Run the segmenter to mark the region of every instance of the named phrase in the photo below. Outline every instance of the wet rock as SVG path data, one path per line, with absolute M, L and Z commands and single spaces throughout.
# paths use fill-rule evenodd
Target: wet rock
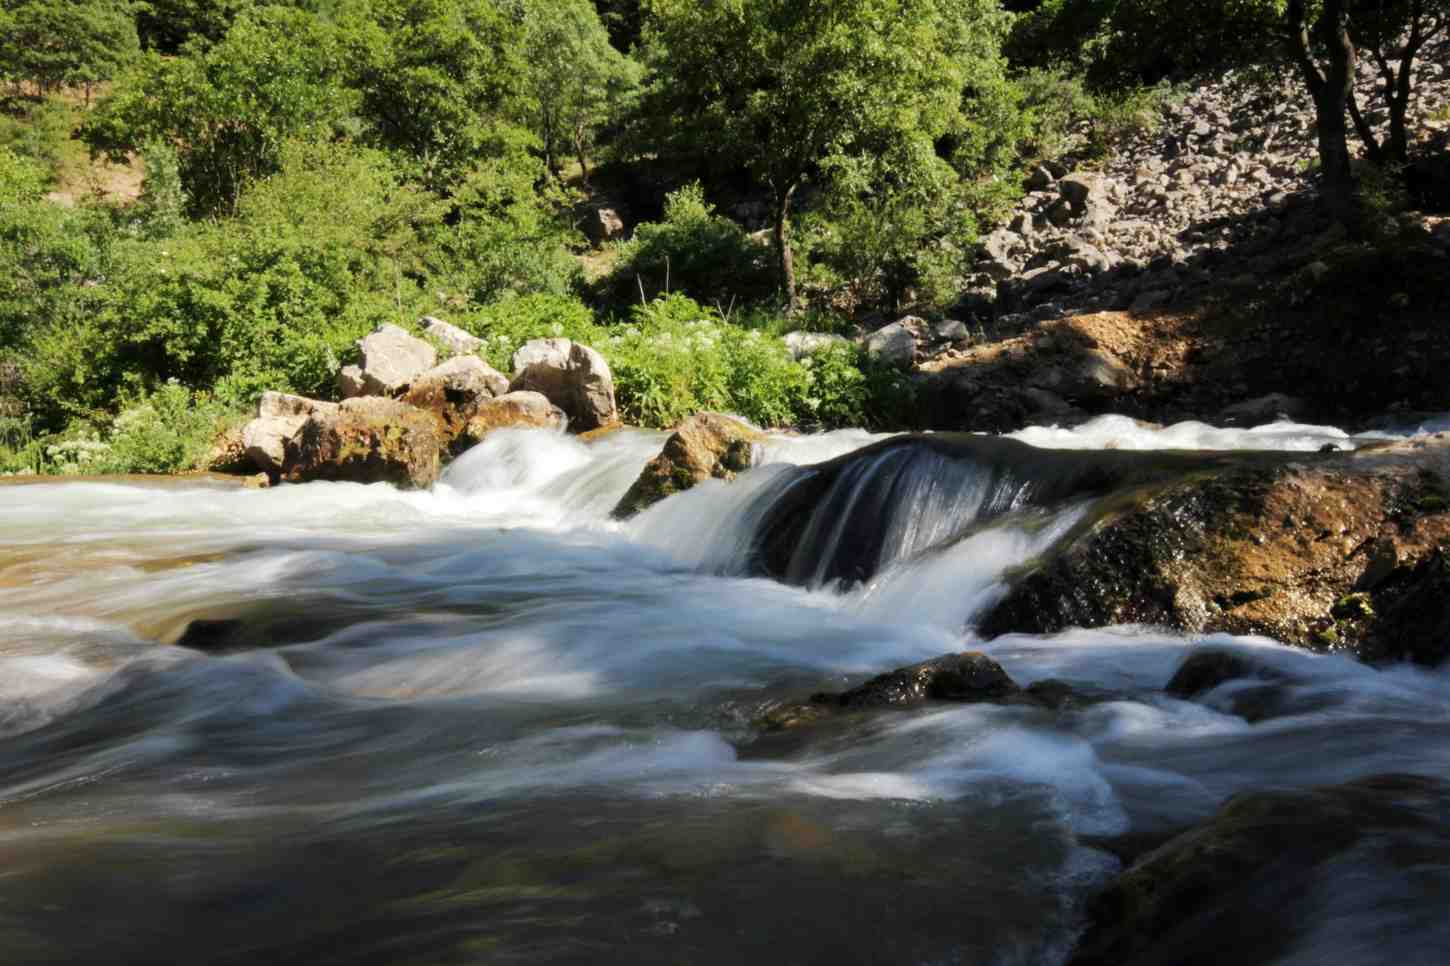
M 371 396 L 346 400 L 333 412 L 318 412 L 306 417 L 297 431 L 286 440 L 281 475 L 289 482 L 324 480 L 366 483 L 386 482 L 405 488 L 426 488 L 437 479 L 446 442 L 434 415 L 394 399 Z
M 813 703 L 851 710 L 886 707 L 906 707 L 930 700 L 965 702 L 999 701 L 1019 694 L 1021 690 L 996 661 L 978 651 L 943 656 L 915 665 L 899 668 L 874 678 L 860 686 L 839 694 L 819 694 L 812 697 Z
M 392 395 L 403 390 L 417 377 L 437 365 L 437 351 L 428 342 L 413 336 L 396 325 L 386 324 L 358 342 L 360 352 L 359 381 L 364 395 Z
M 712 478 L 730 480 L 753 464 L 755 445 L 763 439 L 763 433 L 733 417 L 712 413 L 700 413 L 683 422 L 667 440 L 660 454 L 650 461 L 612 512 L 616 520 L 629 518 L 669 496 Z
M 451 357 L 477 353 L 483 346 L 483 341 L 464 330 L 441 319 L 433 317 L 425 317 L 420 321 L 427 336 L 445 348 Z
M 917 350 L 917 338 L 910 321 L 904 319 L 886 326 L 872 334 L 866 339 L 865 346 L 868 356 L 879 363 L 908 369 L 914 362 Z
M 1091 627 L 1125 623 L 1155 624 L 1193 633 L 1258 634 L 1310 649 L 1344 651 L 1368 660 L 1409 658 L 1430 664 L 1445 659 L 1445 609 L 1435 601 L 1450 598 L 1437 555 L 1450 541 L 1450 513 L 1433 495 L 1450 462 L 1450 440 L 1411 441 L 1357 453 L 1233 457 L 1225 466 L 1136 494 L 1133 501 L 1064 540 L 1022 577 L 980 625 L 988 635 L 1011 631 L 1049 633 L 1076 626 Z M 1347 605 L 1385 540 L 1394 543 L 1400 564 L 1393 575 L 1379 578 L 1362 601 Z
M 536 428 L 562 431 L 568 421 L 564 412 L 540 393 L 525 391 L 507 393 L 479 404 L 464 429 L 461 438 L 471 445 L 480 442 L 495 430 L 509 428 Z
M 1444 875 L 1426 868 L 1426 856 L 1450 852 L 1450 787 L 1434 778 L 1406 775 L 1386 775 L 1318 789 L 1248 793 L 1232 797 L 1210 820 L 1144 855 L 1089 903 L 1090 925 L 1071 960 L 1071 966 L 1214 966 L 1225 962 L 1250 963 L 1280 961 L 1301 935 L 1306 922 L 1322 918 L 1330 895 L 1374 901 L 1368 873 L 1386 877 L 1386 885 L 1426 874 L 1425 893 L 1395 901 L 1403 923 L 1438 920 Z M 1335 934 L 1353 942 L 1354 929 L 1373 929 L 1382 919 L 1375 915 L 1368 921 L 1335 923 Z M 1367 932 L 1359 942 L 1376 942 Z
M 1228 651 L 1205 649 L 1199 649 L 1184 660 L 1166 686 L 1165 691 L 1169 694 L 1186 700 L 1207 692 L 1229 681 L 1246 678 L 1276 676 L 1273 672 L 1241 655 Z
M 570 429 L 576 432 L 586 432 L 617 422 L 618 418 L 612 374 L 602 355 L 592 348 L 564 339 L 530 340 L 513 357 L 514 372 L 510 387 L 513 392 L 528 391 L 541 393 L 566 413 Z
M 509 381 L 477 356 L 462 354 L 416 377 L 402 398 L 403 402 L 435 414 L 446 439 L 455 440 L 462 437 L 467 426 L 484 403 L 508 392 Z

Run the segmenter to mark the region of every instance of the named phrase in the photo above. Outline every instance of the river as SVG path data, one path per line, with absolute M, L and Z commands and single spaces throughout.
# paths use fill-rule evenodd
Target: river
M 430 492 L 326 482 L 253 491 L 201 481 L 46 483 L 0 487 L 0 950 L 6 963 L 906 963 L 1057 964 L 1066 958 L 1081 926 L 1083 901 L 1120 867 L 1106 843 L 1185 827 L 1240 790 L 1331 783 L 1390 771 L 1450 775 L 1450 675 L 1407 666 L 1380 670 L 1255 639 L 1187 638 L 1139 626 L 979 641 L 971 623 L 1003 590 L 1005 577 L 1090 511 L 1083 502 L 1033 503 L 1030 479 L 1010 492 L 921 480 L 884 518 L 881 565 L 865 582 L 845 584 L 808 561 L 790 584 L 749 575 L 750 540 L 764 506 L 797 468 L 848 453 L 879 439 L 862 432 L 769 438 L 758 467 L 731 484 L 711 481 L 620 524 L 608 513 L 665 437 L 625 430 L 589 444 L 547 432 L 506 430 L 464 455 Z M 985 649 L 1021 684 L 1057 677 L 1104 699 L 1079 710 L 973 704 L 850 716 L 778 735 L 755 725 L 762 710 L 823 690 L 841 690 L 894 667 L 962 649 Z M 1311 450 L 1357 445 L 1338 429 L 1280 424 L 1246 432 L 1191 424 L 1155 431 L 1112 416 L 1073 431 L 1027 429 L 1021 440 L 1050 448 Z M 1190 703 L 1161 690 L 1185 655 L 1204 645 L 1248 652 L 1286 673 L 1275 716 L 1252 724 L 1233 713 L 1233 684 Z M 1391 948 L 1423 951 L 1437 926 L 1385 920 L 1384 904 L 1325 898 L 1336 929 L 1386 938 L 1358 958 L 1337 938 L 1338 962 L 1382 962 Z M 1325 920 L 1276 961 L 1323 962 Z M 818 545 L 850 538 L 821 521 Z

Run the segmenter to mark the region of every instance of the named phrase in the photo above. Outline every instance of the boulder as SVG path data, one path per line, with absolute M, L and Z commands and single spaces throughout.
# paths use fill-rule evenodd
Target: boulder
M 344 366 L 339 372 L 336 381 L 337 392 L 340 398 L 345 399 L 360 397 L 368 393 L 362 369 L 355 365 Z
M 755 444 L 763 440 L 763 433 L 735 417 L 712 413 L 699 413 L 683 422 L 667 440 L 659 455 L 649 462 L 613 511 L 615 519 L 627 519 L 670 496 L 711 478 L 729 480 L 753 464 Z
M 1216 964 L 1323 960 L 1298 946 L 1311 922 L 1333 916 L 1326 924 L 1336 942 L 1359 954 L 1348 961 L 1371 962 L 1391 934 L 1400 947 L 1434 949 L 1443 936 L 1444 867 L 1425 859 L 1450 852 L 1450 786 L 1432 777 L 1387 774 L 1330 787 L 1245 793 L 1231 798 L 1212 818 L 1141 857 L 1088 904 L 1089 925 L 1069 966 L 1212 966 Z M 1385 931 L 1384 909 L 1394 908 L 1395 930 Z
M 865 345 L 868 356 L 876 362 L 901 368 L 910 368 L 914 362 L 917 350 L 917 337 L 910 323 L 917 320 L 904 319 L 886 326 L 867 337 Z
M 396 325 L 385 324 L 359 342 L 361 385 L 365 395 L 394 395 L 406 389 L 414 379 L 437 364 L 437 352 L 431 344 L 410 334 Z
M 1182 699 L 1190 699 L 1210 691 L 1229 681 L 1250 678 L 1275 679 L 1282 676 L 1271 668 L 1234 652 L 1202 647 L 1184 659 L 1165 688 L 1166 693 Z
M 1022 690 L 997 662 L 979 651 L 947 655 L 914 665 L 896 669 L 840 694 L 819 694 L 812 696 L 812 702 L 849 710 L 885 707 L 905 707 L 933 700 L 965 702 L 999 701 L 1016 695 Z
M 464 428 L 461 438 L 471 444 L 479 442 L 494 430 L 508 428 L 537 428 L 562 431 L 568 421 L 565 413 L 540 393 L 525 391 L 507 393 L 480 403 Z
M 289 483 L 325 480 L 365 483 L 386 482 L 405 488 L 426 488 L 437 479 L 446 442 L 434 415 L 400 401 L 374 396 L 346 400 L 333 412 L 317 412 L 304 418 L 298 430 L 286 439 L 281 474 Z
M 609 207 L 594 207 L 587 210 L 584 217 L 583 228 L 586 235 L 594 245 L 598 246 L 608 241 L 623 239 L 627 232 L 624 220 L 618 211 Z
M 277 475 L 282 471 L 287 443 L 313 414 L 328 416 L 336 414 L 339 408 L 337 404 L 279 392 L 270 391 L 264 393 L 258 402 L 258 416 L 242 429 L 241 444 L 246 456 L 256 468 L 270 475 Z
M 425 317 L 420 321 L 427 336 L 445 348 L 451 356 L 458 356 L 477 353 L 483 346 L 483 341 L 462 329 L 443 320 L 433 317 Z
M 846 344 L 848 340 L 838 335 L 823 333 L 816 333 L 797 330 L 788 333 L 783 337 L 783 341 L 792 358 L 798 360 L 811 356 L 833 346 Z
M 460 355 L 439 365 L 417 377 L 402 398 L 405 403 L 433 413 L 437 418 L 446 439 L 455 440 L 461 437 L 469 422 L 485 402 L 507 393 L 509 384 L 505 377 L 475 355 Z
M 602 355 L 592 348 L 564 339 L 530 340 L 513 357 L 514 375 L 509 387 L 512 392 L 528 391 L 541 393 L 566 413 L 571 430 L 579 432 L 591 431 L 618 421 L 612 374 Z

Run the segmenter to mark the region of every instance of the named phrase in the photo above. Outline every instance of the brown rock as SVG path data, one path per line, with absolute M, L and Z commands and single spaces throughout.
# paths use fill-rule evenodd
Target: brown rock
M 280 474 L 290 482 L 326 480 L 366 483 L 387 482 L 405 488 L 425 488 L 438 478 L 445 442 L 434 415 L 402 402 L 381 397 L 365 397 L 344 401 L 335 413 L 316 413 L 306 418 L 296 433 L 285 441 L 285 455 Z
M 402 397 L 402 401 L 435 414 L 445 437 L 451 441 L 462 438 L 468 424 L 483 404 L 508 392 L 508 380 L 477 356 L 461 355 L 447 361 L 417 377 Z
M 690 488 L 707 479 L 713 478 L 729 480 L 753 464 L 754 445 L 764 437 L 762 433 L 737 418 L 714 413 L 700 413 L 687 419 L 667 440 L 660 454 L 650 462 L 613 511 L 615 519 L 627 519 L 671 495 Z
M 576 432 L 589 431 L 618 421 L 612 373 L 602 355 L 592 348 L 564 339 L 530 340 L 516 352 L 513 358 L 514 375 L 510 385 L 510 391 L 529 391 L 541 393 L 567 414 L 570 429 Z
M 508 393 L 480 404 L 464 429 L 463 438 L 470 443 L 479 443 L 492 431 L 505 428 L 539 428 L 562 430 L 566 421 L 564 413 L 540 393 L 521 391 Z

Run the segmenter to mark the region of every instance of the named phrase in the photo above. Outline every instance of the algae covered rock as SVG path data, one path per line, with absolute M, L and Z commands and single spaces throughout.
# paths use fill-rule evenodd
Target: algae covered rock
M 385 482 L 406 488 L 429 487 L 438 477 L 445 440 L 434 415 L 399 401 L 380 397 L 363 397 L 345 401 L 332 412 L 319 412 L 307 417 L 295 434 L 286 440 L 281 475 L 290 482 L 324 480 L 368 483 Z
M 1428 777 L 1391 774 L 1318 789 L 1248 793 L 1231 798 L 1211 819 L 1147 854 L 1122 873 L 1088 905 L 1091 921 L 1070 966 L 1208 966 L 1212 964 L 1302 961 L 1285 955 L 1311 919 L 1323 915 L 1327 896 L 1343 897 L 1341 941 L 1347 941 L 1355 928 L 1374 931 L 1382 920 L 1371 915 L 1356 923 L 1349 908 L 1357 898 L 1372 907 L 1377 893 L 1366 884 L 1375 879 L 1418 883 L 1394 900 L 1401 925 L 1441 919 L 1446 876 L 1426 868 L 1450 847 L 1450 785 Z
M 715 413 L 699 413 L 682 423 L 667 440 L 660 454 L 650 461 L 613 511 L 615 519 L 627 519 L 670 496 L 711 478 L 730 480 L 753 464 L 755 444 L 765 438 L 761 432 L 739 419 Z

